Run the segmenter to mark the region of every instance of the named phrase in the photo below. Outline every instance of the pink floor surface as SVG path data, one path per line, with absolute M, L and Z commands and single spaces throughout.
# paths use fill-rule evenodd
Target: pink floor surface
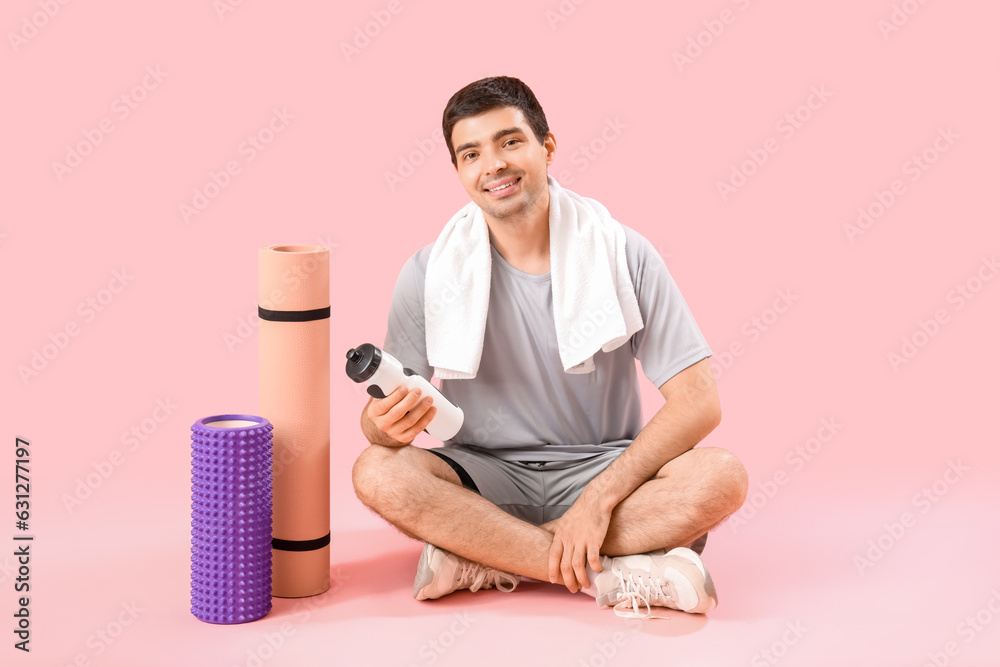
M 742 523 L 724 524 L 712 533 L 704 557 L 717 585 L 721 605 L 707 616 L 670 612 L 670 619 L 637 622 L 597 608 L 591 598 L 544 583 L 525 583 L 512 593 L 463 591 L 430 603 L 412 600 L 413 576 L 421 545 L 383 526 L 357 503 L 344 509 L 340 522 L 369 527 L 334 531 L 331 591 L 303 600 L 275 599 L 272 611 L 261 621 L 222 627 L 200 622 L 189 613 L 188 526 L 164 510 L 164 522 L 113 526 L 99 543 L 77 529 L 45 530 L 52 537 L 36 545 L 32 659 L 15 664 L 145 666 L 473 665 L 630 665 L 646 659 L 669 665 L 1000 665 L 1000 576 L 996 569 L 997 534 L 982 518 L 996 515 L 1000 502 L 995 470 L 973 468 L 942 482 L 944 470 L 906 470 L 892 477 L 858 474 L 848 481 L 815 474 L 782 485 L 770 498 L 752 493 Z M 77 550 L 74 544 L 103 544 L 103 549 Z M 916 495 L 929 488 L 926 502 Z

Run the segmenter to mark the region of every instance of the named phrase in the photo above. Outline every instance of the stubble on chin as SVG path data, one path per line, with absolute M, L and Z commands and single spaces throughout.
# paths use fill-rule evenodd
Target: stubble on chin
M 514 218 L 519 216 L 529 209 L 529 203 L 522 201 L 515 205 L 498 206 L 493 202 L 487 200 L 481 208 L 494 219 L 500 221 L 510 218 Z
M 484 194 L 484 201 L 479 204 L 483 211 L 488 214 L 494 219 L 500 221 L 507 219 L 518 219 L 529 212 L 533 208 L 538 205 L 543 193 L 540 191 L 532 197 L 529 193 L 525 192 L 518 197 L 516 202 L 502 202 L 489 200 L 487 195 Z M 544 187 L 547 188 L 547 182 Z M 522 184 L 524 183 L 522 176 Z

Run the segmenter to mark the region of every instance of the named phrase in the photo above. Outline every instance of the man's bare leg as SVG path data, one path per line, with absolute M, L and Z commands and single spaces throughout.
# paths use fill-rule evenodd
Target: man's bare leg
M 434 454 L 413 446 L 394 448 L 372 445 L 359 456 L 353 471 L 355 489 L 362 502 L 406 534 L 486 566 L 540 580 L 548 581 L 548 555 L 553 535 L 543 526 L 536 526 L 513 517 L 489 501 L 462 487 L 456 473 Z M 687 544 L 726 518 L 742 504 L 746 491 L 746 473 L 737 458 L 725 450 L 714 448 L 696 448 L 665 464 L 653 479 L 642 485 L 614 509 L 602 553 L 613 555 L 631 554 Z
M 548 552 L 552 539 L 548 531 L 514 517 L 481 496 L 463 487 L 456 473 L 441 459 L 425 450 L 411 445 L 395 448 L 371 445 L 359 457 L 354 466 L 353 476 L 356 493 L 362 502 L 407 535 L 427 542 L 470 560 L 501 570 L 548 581 Z
M 620 503 L 613 511 L 607 535 L 601 549 L 602 555 L 617 556 L 643 553 L 662 548 L 668 549 L 689 544 L 718 525 L 743 504 L 748 482 L 745 470 L 736 457 L 726 450 L 712 447 L 696 447 L 664 465 L 651 480 L 644 483 Z M 541 525 L 548 529 L 552 522 Z

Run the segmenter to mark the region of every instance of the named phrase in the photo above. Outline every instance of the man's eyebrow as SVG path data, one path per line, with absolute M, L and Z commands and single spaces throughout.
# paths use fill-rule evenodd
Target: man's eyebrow
M 499 130 L 493 134 L 491 138 L 492 142 L 495 142 L 504 136 L 517 133 L 526 134 L 522 128 L 516 126 Z M 477 141 L 464 143 L 455 149 L 455 153 L 456 155 L 469 148 L 479 147 L 480 143 Z

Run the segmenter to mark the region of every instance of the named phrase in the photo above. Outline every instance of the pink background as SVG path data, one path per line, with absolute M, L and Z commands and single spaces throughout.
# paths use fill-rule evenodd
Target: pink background
M 0 14 L 4 135 L 0 251 L 4 303 L 2 434 L 11 468 L 15 435 L 31 440 L 31 654 L 13 650 L 14 546 L 0 549 L 1 662 L 21 665 L 296 665 L 629 664 L 644 657 L 684 664 L 996 664 L 1000 651 L 1000 576 L 996 572 L 998 311 L 1000 284 L 984 261 L 1000 253 L 997 208 L 999 5 L 991 2 L 624 2 L 369 2 L 352 4 L 244 1 L 221 15 L 212 0 L 165 3 L 9 0 Z M 356 424 L 365 396 L 342 374 L 341 353 L 363 341 L 382 342 L 391 292 L 399 267 L 467 201 L 442 143 L 433 140 L 449 95 L 474 79 L 499 74 L 518 76 L 539 96 L 559 146 L 552 173 L 566 186 L 600 201 L 659 248 L 714 350 L 725 419 L 704 444 L 730 448 L 746 463 L 752 482 L 747 508 L 711 536 L 704 557 L 719 587 L 720 607 L 712 614 L 634 626 L 549 585 L 526 586 L 511 595 L 461 593 L 434 603 L 413 602 L 410 589 L 420 544 L 402 537 L 357 502 L 350 483 L 351 463 L 366 444 Z M 189 614 L 190 424 L 205 415 L 257 411 L 256 248 L 270 243 L 321 243 L 331 248 L 333 590 L 308 605 L 281 599 L 263 620 L 234 628 L 205 625 Z M 238 172 L 189 222 L 180 211 L 232 160 Z M 844 228 L 891 190 L 898 179 L 893 204 L 852 242 Z M 753 155 L 768 157 L 725 202 L 716 185 Z M 275 108 L 293 116 L 253 158 L 240 146 L 271 123 Z M 103 126 L 99 143 L 67 174 L 52 166 Z M 13 473 L 3 489 L 4 543 L 14 545 Z M 916 335 L 916 355 L 894 368 L 890 360 L 921 327 L 935 335 Z M 66 504 L 89 474 L 111 470 L 82 501 Z M 661 403 L 655 388 L 643 381 L 647 419 Z M 769 311 L 780 289 L 795 296 L 785 313 Z M 36 352 L 51 356 L 37 375 L 22 376 Z M 123 433 L 146 424 L 145 441 L 123 440 Z M 912 158 L 926 152 L 933 164 L 914 172 Z M 158 424 L 157 401 L 177 406 Z M 793 133 L 781 118 L 800 114 Z M 733 343 L 743 352 L 721 365 Z M 831 438 L 823 419 L 842 425 Z M 811 443 L 810 461 L 795 452 Z M 347 57 L 342 44 L 363 45 Z

